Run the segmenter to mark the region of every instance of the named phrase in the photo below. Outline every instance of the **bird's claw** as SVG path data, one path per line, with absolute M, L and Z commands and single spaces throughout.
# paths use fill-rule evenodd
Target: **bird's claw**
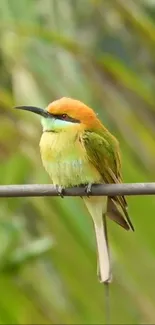
M 92 192 L 92 184 L 90 182 L 86 187 L 85 192 L 86 190 L 87 196 L 88 198 L 89 196 Z
M 56 185 L 56 187 L 58 195 L 59 196 L 62 198 L 64 198 L 64 194 L 63 196 L 64 192 L 64 188 L 62 186 Z

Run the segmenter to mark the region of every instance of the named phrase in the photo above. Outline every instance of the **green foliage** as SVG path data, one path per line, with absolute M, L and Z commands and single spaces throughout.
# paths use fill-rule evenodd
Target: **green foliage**
M 141 0 L 73 0 L 35 0 L 9 1 L 1 0 L 0 23 L 0 117 L 1 121 L 0 136 L 0 184 L 49 183 L 50 181 L 42 166 L 38 147 L 41 131 L 41 126 L 36 116 L 11 109 L 15 105 L 33 105 L 43 107 L 53 100 L 62 96 L 68 96 L 78 98 L 95 109 L 106 126 L 118 137 L 122 151 L 124 182 L 141 182 L 154 181 L 155 159 L 155 147 L 154 143 L 155 133 L 155 97 L 154 93 L 155 83 L 154 47 L 155 35 L 155 11 L 154 2 Z M 0 286 L 1 290 L 0 301 L 0 324 L 79 324 L 101 324 L 105 322 L 104 287 L 98 283 L 96 275 L 96 254 L 94 233 L 91 220 L 81 199 L 64 198 L 19 198 L 15 199 L 1 199 L 0 212 Z M 111 322 L 124 324 L 155 323 L 154 301 L 155 297 L 154 283 L 155 279 L 155 241 L 154 237 L 155 219 L 155 205 L 153 197 L 130 197 L 128 201 L 130 214 L 136 229 L 135 233 L 126 232 L 110 221 L 108 223 L 114 278 L 111 287 Z

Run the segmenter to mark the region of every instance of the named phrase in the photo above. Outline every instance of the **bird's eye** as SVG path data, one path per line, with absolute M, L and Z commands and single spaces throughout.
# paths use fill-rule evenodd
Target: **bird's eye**
M 62 114 L 62 119 L 66 119 L 67 115 L 68 114 Z

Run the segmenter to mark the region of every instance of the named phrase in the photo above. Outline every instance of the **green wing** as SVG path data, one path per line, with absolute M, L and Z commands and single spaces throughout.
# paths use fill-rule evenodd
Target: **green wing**
M 119 145 L 116 139 L 115 139 L 107 130 L 100 134 L 90 131 L 85 131 L 82 137 L 82 140 L 88 155 L 90 161 L 96 168 L 100 173 L 103 179 L 103 183 L 120 183 L 122 182 L 120 154 Z M 133 226 L 130 220 L 127 210 L 127 203 L 124 196 L 117 196 L 108 198 L 108 209 L 107 213 L 109 217 L 118 223 L 126 229 L 130 229 L 134 230 Z

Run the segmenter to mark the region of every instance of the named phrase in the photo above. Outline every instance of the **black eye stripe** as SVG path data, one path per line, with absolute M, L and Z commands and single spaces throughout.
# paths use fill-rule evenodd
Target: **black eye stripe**
M 80 120 L 72 118 L 73 117 L 70 117 L 66 114 L 62 114 L 63 115 L 53 115 L 55 118 L 66 121 L 74 123 L 80 123 Z M 65 119 L 64 116 L 64 115 L 65 115 Z

